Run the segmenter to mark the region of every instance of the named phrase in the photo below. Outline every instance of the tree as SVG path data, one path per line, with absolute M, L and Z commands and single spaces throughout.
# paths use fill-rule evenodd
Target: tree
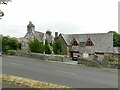
M 6 6 L 8 2 L 11 2 L 11 0 L 0 0 L 0 4 L 5 4 Z M 0 9 L 0 17 L 2 17 L 4 16 L 4 11 L 3 13 Z M 0 19 L 1 19 L 2 18 L 0 18 Z
M 40 41 L 36 38 L 32 41 L 31 41 L 28 43 L 29 49 L 31 52 L 39 53 L 43 53 L 44 51 L 44 46 L 42 42 L 38 42 Z
M 0 0 L 0 4 L 6 4 L 6 6 L 8 2 L 11 2 L 11 0 Z
M 8 36 L 2 36 L 2 51 L 6 53 L 8 50 L 16 50 L 20 49 L 21 43 L 15 38 L 11 38 Z
M 52 45 L 54 53 L 56 54 L 60 54 L 61 50 L 61 43 L 57 40 L 53 42 L 53 47 Z
M 0 17 L 4 16 L 4 11 L 3 13 L 0 9 Z
M 107 32 L 109 33 L 113 33 L 113 46 L 116 47 L 120 47 L 120 34 L 116 33 L 118 32 L 112 31 Z
M 45 47 L 44 45 L 45 54 L 51 54 L 50 46 L 49 45 L 47 40 L 45 40 Z

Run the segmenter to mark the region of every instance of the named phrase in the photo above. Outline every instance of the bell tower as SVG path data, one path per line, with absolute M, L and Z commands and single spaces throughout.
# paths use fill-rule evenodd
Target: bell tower
M 29 23 L 27 26 L 27 32 L 30 33 L 33 31 L 35 31 L 35 27 L 30 20 Z

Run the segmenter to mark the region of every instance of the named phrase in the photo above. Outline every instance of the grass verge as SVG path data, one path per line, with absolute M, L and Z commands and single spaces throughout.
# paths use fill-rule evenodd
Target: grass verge
M 72 88 L 65 86 L 54 84 L 43 82 L 30 79 L 26 78 L 22 78 L 22 77 L 15 76 L 4 74 L 0 74 L 0 80 L 2 77 L 2 81 L 3 83 L 14 84 L 19 86 L 23 86 L 27 88 L 65 88 L 65 90 L 67 89 L 68 90 L 74 90 Z

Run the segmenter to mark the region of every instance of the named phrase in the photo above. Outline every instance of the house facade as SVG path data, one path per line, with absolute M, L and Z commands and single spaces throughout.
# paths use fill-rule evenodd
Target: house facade
M 28 44 L 30 40 L 34 40 L 34 38 L 37 38 L 40 42 L 44 42 L 46 40 L 48 41 L 50 49 L 52 50 L 52 45 L 54 41 L 54 40 L 58 40 L 61 44 L 61 51 L 67 51 L 67 55 L 71 56 L 72 57 L 74 52 L 75 53 L 81 54 L 86 53 L 90 55 L 95 54 L 108 54 L 115 53 L 119 54 L 119 52 L 118 47 L 113 47 L 113 33 L 99 33 L 83 34 L 64 34 L 60 33 L 58 37 L 58 32 L 55 32 L 55 39 L 53 36 L 51 31 L 49 30 L 46 31 L 46 33 L 36 31 L 35 28 L 35 26 L 30 20 L 29 23 L 27 26 L 27 31 L 26 35 L 22 38 L 20 38 L 21 44 L 21 50 L 26 51 L 30 50 L 29 49 Z
M 34 40 L 34 38 L 36 38 L 41 42 L 45 41 L 46 40 L 47 40 L 51 49 L 52 49 L 51 46 L 54 40 L 54 38 L 51 31 L 49 30 L 46 31 L 46 33 L 35 31 L 35 25 L 31 23 L 33 22 L 29 21 L 29 24 L 27 26 L 27 31 L 26 35 L 22 38 L 21 39 L 21 50 L 26 51 L 30 50 L 29 49 L 28 44 L 30 40 Z
M 73 53 L 77 53 L 81 54 L 86 53 L 90 54 L 101 53 L 112 53 L 114 52 L 113 43 L 113 33 L 94 33 L 92 34 L 60 34 L 57 39 L 61 42 L 62 46 L 61 50 L 62 49 L 63 50 L 65 49 L 69 52 L 67 53 L 69 56 L 73 56 Z

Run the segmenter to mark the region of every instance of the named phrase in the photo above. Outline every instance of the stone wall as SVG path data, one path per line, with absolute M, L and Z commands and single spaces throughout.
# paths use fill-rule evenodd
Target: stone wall
M 103 55 L 91 55 L 87 58 L 85 58 L 81 57 L 78 61 L 78 64 L 84 64 L 90 66 L 101 67 L 112 68 L 116 68 L 116 69 L 120 68 L 120 64 L 117 62 L 110 62 L 107 60 L 107 56 Z
M 41 60 L 45 60 L 56 61 L 63 62 L 66 58 L 68 56 L 64 55 L 59 55 L 45 54 L 35 53 L 20 51 L 22 50 L 15 51 L 17 50 L 9 50 L 8 53 L 5 54 L 10 55 L 21 56 L 26 57 L 35 58 Z
M 63 62 L 64 56 L 60 55 L 50 55 L 46 54 L 44 55 L 45 54 L 33 53 L 28 53 L 27 56 L 33 58 L 40 59 L 41 60 L 45 60 L 56 61 Z

